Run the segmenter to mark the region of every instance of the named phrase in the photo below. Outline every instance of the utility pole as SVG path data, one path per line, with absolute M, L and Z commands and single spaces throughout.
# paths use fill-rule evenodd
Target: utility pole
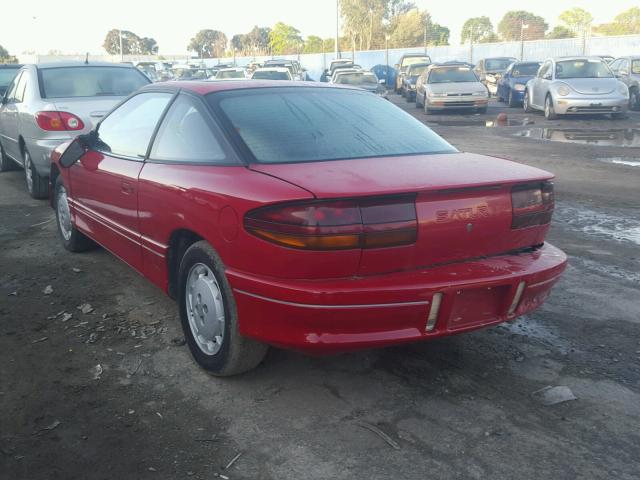
M 389 82 L 389 53 L 388 42 L 390 37 L 388 33 L 386 34 L 385 35 L 385 59 L 386 63 L 385 78 L 385 86 L 386 88 Z
M 339 0 L 336 0 L 336 23 L 335 44 L 335 59 L 340 58 L 339 43 Z
M 524 23 L 524 21 L 522 18 L 521 23 L 521 43 L 520 60 L 524 62 L 524 31 L 529 28 L 529 25 Z
M 120 58 L 121 62 L 125 61 L 124 60 L 123 53 L 123 40 L 122 29 L 120 29 L 119 32 L 119 40 Z
M 424 53 L 426 57 L 427 55 L 427 23 L 425 19 L 424 34 Z

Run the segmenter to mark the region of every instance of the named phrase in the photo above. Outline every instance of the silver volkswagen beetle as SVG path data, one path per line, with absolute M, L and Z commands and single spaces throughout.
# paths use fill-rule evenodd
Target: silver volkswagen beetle
M 600 57 L 560 57 L 546 60 L 535 77 L 528 82 L 526 87 L 523 105 L 525 111 L 542 110 L 547 119 L 555 119 L 557 115 L 588 114 L 611 114 L 613 118 L 625 116 L 628 109 L 629 90 L 626 85 L 615 76 L 608 65 Z

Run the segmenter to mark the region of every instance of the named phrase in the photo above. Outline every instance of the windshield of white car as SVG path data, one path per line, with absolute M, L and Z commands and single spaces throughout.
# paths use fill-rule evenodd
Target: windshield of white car
M 426 71 L 429 65 L 425 65 L 419 65 L 411 66 L 408 71 L 408 76 L 417 76 L 421 75 L 424 71 Z
M 634 74 L 640 74 L 640 60 L 633 60 L 632 62 L 631 73 Z
M 540 67 L 540 63 L 531 63 L 529 64 L 524 64 L 514 65 L 511 73 L 513 77 L 526 77 L 535 76 Z
M 475 82 L 479 81 L 473 71 L 466 67 L 462 67 L 458 68 L 447 68 L 435 69 L 430 72 L 428 82 L 429 84 L 446 83 L 454 83 Z
M 339 84 L 360 85 L 377 85 L 378 81 L 376 76 L 371 73 L 347 73 L 338 75 L 335 83 Z
M 216 79 L 229 79 L 240 78 L 244 78 L 244 72 L 240 71 L 219 71 L 216 76 Z
M 255 71 L 252 75 L 251 79 L 270 80 L 291 80 L 291 76 L 287 72 L 271 71 Z
M 16 75 L 19 69 L 7 68 L 0 68 L 0 87 L 7 87 L 11 82 Z
M 340 88 L 267 88 L 232 90 L 210 94 L 207 98 L 218 115 L 228 122 L 229 131 L 243 143 L 258 163 L 292 163 L 346 159 L 441 153 L 452 153 L 458 151 L 421 122 L 383 98 L 361 90 Z
M 608 66 L 603 61 L 583 60 L 569 60 L 565 61 L 557 62 L 555 70 L 557 79 L 586 78 L 613 78 L 613 74 Z
M 40 69 L 42 98 L 61 98 L 107 96 L 126 96 L 151 82 L 139 70 L 132 68 L 93 66 L 83 66 L 79 67 L 61 67 Z
M 430 63 L 430 61 L 429 57 L 427 57 L 421 56 L 423 57 L 409 57 L 405 58 L 402 62 L 401 67 L 407 67 L 414 64 L 421 63 Z
M 485 70 L 488 72 L 498 72 L 506 70 L 509 66 L 515 60 L 511 59 L 491 59 L 485 61 Z

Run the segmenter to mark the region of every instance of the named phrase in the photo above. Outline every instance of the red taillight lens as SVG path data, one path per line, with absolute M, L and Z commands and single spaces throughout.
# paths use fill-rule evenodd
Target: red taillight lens
M 552 217 L 554 206 L 554 190 L 553 183 L 548 181 L 538 183 L 514 186 L 512 192 L 512 207 L 513 211 L 512 220 L 512 228 L 515 229 L 531 227 L 550 223 Z
M 415 242 L 417 237 L 417 221 L 415 207 L 415 197 L 400 197 L 356 200 L 322 201 L 261 208 L 250 212 L 246 215 L 244 223 L 247 231 L 267 241 L 291 248 L 315 250 L 332 250 L 370 248 L 381 248 L 411 244 Z
M 48 131 L 75 131 L 84 129 L 84 124 L 80 118 L 68 112 L 47 111 L 36 112 L 35 118 L 38 125 L 41 129 Z

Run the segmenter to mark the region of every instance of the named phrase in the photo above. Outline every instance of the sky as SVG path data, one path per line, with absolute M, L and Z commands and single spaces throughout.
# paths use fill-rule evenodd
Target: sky
M 280 20 L 301 30 L 302 36 L 317 35 L 327 38 L 335 36 L 336 0 L 207 0 L 182 0 L 175 2 L 140 0 L 70 0 L 54 2 L 50 0 L 22 0 L 5 11 L 0 29 L 0 44 L 15 55 L 31 49 L 43 55 L 54 49 L 66 53 L 105 53 L 101 46 L 108 29 L 117 28 L 133 31 L 136 35 L 154 37 L 157 41 L 162 55 L 185 54 L 187 44 L 198 30 L 206 28 L 221 30 L 230 38 L 237 33 L 247 33 L 254 25 L 271 26 Z M 495 28 L 506 10 L 523 8 L 545 18 L 551 28 L 557 24 L 557 17 L 564 10 L 579 6 L 591 12 L 597 24 L 611 21 L 616 14 L 638 4 L 633 0 L 538 0 L 517 5 L 497 1 L 415 0 L 419 8 L 428 10 L 435 21 L 451 29 L 451 44 L 459 43 L 461 26 L 468 17 L 489 16 Z

